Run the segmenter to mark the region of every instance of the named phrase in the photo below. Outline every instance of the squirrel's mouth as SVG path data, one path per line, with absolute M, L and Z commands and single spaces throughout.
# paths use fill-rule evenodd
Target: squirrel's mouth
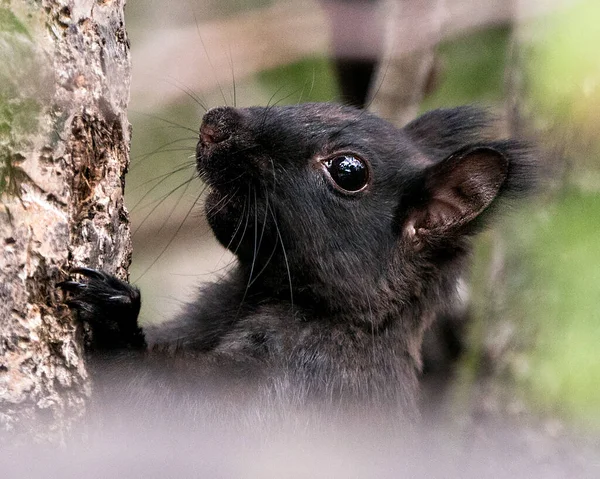
M 247 156 L 249 151 L 253 149 L 248 143 L 246 137 L 247 136 L 241 112 L 235 108 L 227 107 L 219 107 L 210 110 L 204 115 L 199 131 L 199 137 L 196 149 L 196 163 L 198 172 L 207 185 L 224 193 L 228 193 L 248 182 L 248 174 L 252 168 L 252 163 Z
M 207 123 L 205 120 L 201 125 L 199 133 L 200 139 L 199 143 L 205 148 L 209 148 L 219 144 L 225 141 L 231 137 L 231 133 L 226 129 L 215 124 Z
M 239 127 L 237 119 L 238 115 L 235 109 L 227 107 L 220 107 L 209 110 L 204 116 L 199 131 L 199 140 L 196 147 L 196 159 L 198 171 L 201 175 L 209 184 L 212 176 L 220 176 L 218 173 L 219 166 L 224 167 L 220 163 L 227 163 L 219 160 L 222 157 L 226 157 L 233 148 L 235 133 Z
M 211 158 L 214 155 L 231 149 L 233 143 L 232 132 L 223 128 L 219 128 L 218 125 L 214 125 L 203 121 L 200 127 L 199 134 L 199 140 L 196 149 L 196 158 L 199 164 Z
M 211 177 L 220 169 L 223 168 L 225 161 L 220 161 L 220 157 L 226 157 L 231 149 L 232 144 L 231 136 L 228 136 L 217 143 L 212 142 L 203 137 L 209 134 L 203 133 L 204 125 L 203 123 L 200 133 L 200 138 L 196 147 L 196 156 L 195 154 L 197 168 L 202 178 L 209 182 Z

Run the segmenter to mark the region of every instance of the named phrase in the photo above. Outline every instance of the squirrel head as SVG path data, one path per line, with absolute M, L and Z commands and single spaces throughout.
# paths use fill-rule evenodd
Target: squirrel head
M 469 237 L 481 229 L 502 200 L 529 191 L 535 182 L 535 167 L 531 152 L 519 141 L 494 139 L 492 120 L 484 111 L 470 107 L 431 111 L 401 129 L 365 111 L 339 105 L 314 103 L 291 106 L 238 108 L 222 107 L 210 110 L 203 118 L 196 154 L 199 173 L 210 189 L 206 204 L 207 218 L 218 241 L 237 256 L 252 288 L 265 291 L 273 296 L 292 297 L 329 313 L 386 308 L 393 304 L 414 307 L 416 301 L 438 301 L 444 290 L 452 289 L 469 246 Z

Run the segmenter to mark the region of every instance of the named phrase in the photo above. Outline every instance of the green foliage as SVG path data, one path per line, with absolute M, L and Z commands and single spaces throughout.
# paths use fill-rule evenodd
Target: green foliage
M 0 32 L 4 33 L 17 34 L 21 34 L 26 36 L 30 38 L 29 33 L 26 28 L 24 24 L 16 17 L 12 11 L 6 8 L 0 7 Z
M 571 187 L 557 198 L 513 215 L 493 232 L 486 233 L 477 239 L 471 278 L 471 307 L 474 319 L 469 334 L 469 350 L 461 367 L 462 391 L 475 381 L 490 343 L 503 341 L 496 333 L 507 323 L 514 327 L 505 364 L 497 364 L 496 383 L 504 385 L 507 398 L 514 394 L 516 385 L 534 412 L 570 418 L 574 422 L 600 427 L 600 356 L 598 352 L 600 340 L 600 221 L 600 195 Z M 561 124 L 558 137 L 552 137 L 551 142 L 562 141 L 572 162 L 589 178 L 592 170 L 598 167 L 599 136 L 593 115 L 598 115 L 600 100 L 600 65 L 595 50 L 600 41 L 600 4 L 585 0 L 576 8 L 544 19 L 528 27 L 533 39 L 525 47 L 526 96 L 524 101 L 537 125 L 552 122 Z M 423 103 L 422 110 L 468 103 L 501 103 L 504 95 L 505 61 L 508 55 L 509 29 L 493 28 L 446 43 L 441 48 L 442 66 L 438 87 Z M 498 249 L 504 253 L 504 270 L 500 285 L 490 282 L 491 263 Z M 564 130 L 575 127 L 578 133 L 577 142 Z M 566 124 L 567 117 L 576 123 Z
M 558 138 L 566 145 L 565 154 L 569 161 L 569 168 L 564 172 L 567 180 L 584 188 L 600 191 L 600 131 L 597 126 L 600 121 L 600 64 L 598 60 L 597 47 L 600 43 L 600 3 L 595 0 L 583 0 L 535 22 L 529 30 L 533 40 L 523 52 L 524 78 L 529 94 L 527 109 L 539 130 L 546 132 L 553 142 Z
M 526 395 L 537 411 L 559 413 L 581 423 L 591 421 L 591 425 L 600 427 L 600 417 L 598 409 L 600 402 L 600 360 L 598 352 L 600 341 L 600 244 L 600 222 L 593 220 L 600 217 L 600 196 L 570 188 L 556 202 L 539 209 L 533 214 L 516 216 L 509 232 L 512 247 L 508 252 L 510 261 L 515 262 L 523 258 L 528 258 L 512 271 L 521 271 L 522 281 L 513 285 L 511 293 L 515 307 L 527 323 L 525 327 L 534 333 L 534 340 L 525 357 L 526 364 L 517 375 Z
M 445 43 L 440 46 L 438 51 L 440 67 L 436 80 L 436 88 L 422 103 L 421 110 L 426 111 L 434 108 L 455 106 L 473 103 L 490 103 L 500 101 L 503 96 L 506 55 L 509 38 L 509 29 L 505 27 L 496 27 L 471 34 Z
M 47 80 L 38 48 L 24 23 L 10 9 L 0 7 L 0 194 L 16 194 L 21 177 L 18 163 L 21 157 L 19 150 L 26 147 L 26 137 L 36 132 L 38 128 L 39 116 L 42 109 L 41 102 L 46 97 L 47 87 L 43 84 Z
M 576 3 L 574 7 L 548 16 L 537 21 L 532 29 L 535 33 L 535 41 L 529 45 L 524 64 L 533 100 L 538 108 L 538 113 L 554 118 L 559 117 L 565 120 L 586 116 L 592 108 L 597 115 L 597 106 L 600 101 L 600 63 L 597 50 L 600 43 L 600 3 L 595 0 L 584 0 Z
M 535 331 L 535 342 L 529 353 L 528 366 L 521 376 L 523 389 L 531 401 L 539 410 L 557 412 L 581 424 L 600 428 L 600 357 L 598 346 L 600 342 L 600 266 L 600 194 L 600 133 L 597 127 L 600 116 L 600 65 L 596 48 L 600 43 L 600 4 L 595 0 L 583 0 L 537 21 L 530 28 L 529 33 L 532 38 L 524 52 L 524 60 L 529 110 L 551 144 L 560 141 L 569 165 L 566 172 L 567 186 L 554 204 L 546 205 L 535 214 L 522 219 L 522 224 L 512 232 L 522 245 L 524 257 L 529 258 L 524 270 L 527 281 L 523 290 L 516 292 L 517 303 Z

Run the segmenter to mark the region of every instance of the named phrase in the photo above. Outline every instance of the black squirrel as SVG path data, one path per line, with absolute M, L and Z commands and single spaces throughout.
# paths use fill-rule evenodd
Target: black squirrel
M 204 114 L 196 152 L 198 173 L 210 188 L 205 207 L 208 221 L 218 241 L 237 256 L 237 267 L 218 281 L 203 287 L 197 300 L 190 302 L 176 320 L 144 332 L 137 324 L 141 296 L 136 288 L 103 272 L 82 268 L 74 269 L 88 280 L 64 282 L 63 287 L 70 292 L 69 303 L 92 329 L 88 349 L 91 356 L 128 351 L 145 351 L 150 343 L 152 362 L 166 361 L 165 349 L 177 348 L 194 365 L 195 379 L 231 377 L 253 383 L 268 400 L 295 404 L 360 405 L 396 411 L 403 417 L 415 414 L 422 338 L 434 317 L 453 301 L 458 276 L 464 271 L 472 237 L 504 200 L 524 195 L 534 187 L 536 172 L 534 156 L 526 145 L 515 139 L 496 140 L 490 115 L 472 106 L 430 111 L 400 130 L 366 111 L 334 104 L 310 103 L 284 107 L 216 108 Z

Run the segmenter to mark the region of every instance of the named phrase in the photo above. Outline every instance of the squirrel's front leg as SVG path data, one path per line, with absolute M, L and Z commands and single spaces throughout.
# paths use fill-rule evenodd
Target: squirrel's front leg
M 80 319 L 89 326 L 89 334 L 86 340 L 86 349 L 90 352 L 124 350 L 146 350 L 146 343 L 143 331 L 137 324 L 141 303 L 139 290 L 133 286 L 107 273 L 87 268 L 75 268 L 71 272 L 87 279 L 78 281 L 72 280 L 66 281 L 59 284 L 61 288 L 69 293 L 68 306 L 77 311 Z

